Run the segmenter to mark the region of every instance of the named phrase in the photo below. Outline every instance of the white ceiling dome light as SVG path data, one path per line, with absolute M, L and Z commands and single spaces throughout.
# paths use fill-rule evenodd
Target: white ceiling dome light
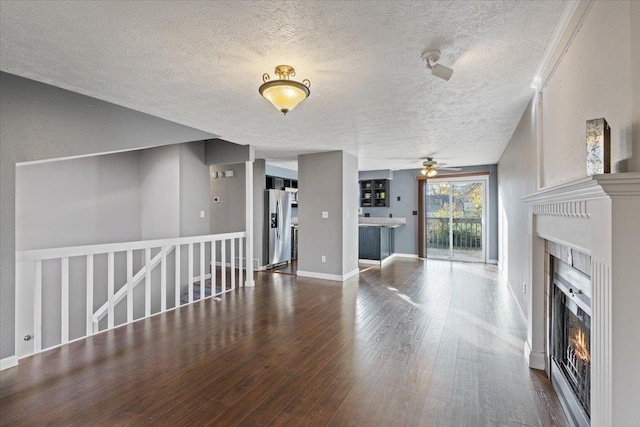
M 434 76 L 438 77 L 447 81 L 450 79 L 453 73 L 453 70 L 437 63 L 440 58 L 440 50 L 428 50 L 422 53 L 422 57 L 425 62 L 426 68 L 430 69 Z

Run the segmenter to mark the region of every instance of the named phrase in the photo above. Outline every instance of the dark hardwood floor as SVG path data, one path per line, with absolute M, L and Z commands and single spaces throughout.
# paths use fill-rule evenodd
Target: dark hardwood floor
M 563 426 L 568 425 L 547 378 L 527 367 L 522 354 L 526 328 L 514 300 L 491 266 L 398 258 L 379 268 L 371 268 L 343 284 L 272 273 L 258 273 L 255 288 L 242 288 L 223 296 L 220 302 L 209 299 L 19 361 L 19 366 L 0 373 L 0 425 L 157 425 L 212 426 L 241 425 L 324 426 Z

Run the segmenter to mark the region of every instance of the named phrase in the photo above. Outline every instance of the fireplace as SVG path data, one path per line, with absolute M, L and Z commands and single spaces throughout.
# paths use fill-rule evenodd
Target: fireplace
M 637 425 L 640 418 L 640 370 L 637 365 L 640 358 L 640 340 L 628 339 L 640 331 L 640 319 L 638 315 L 640 296 L 638 281 L 640 274 L 640 222 L 637 217 L 640 210 L 640 173 L 629 172 L 597 175 L 542 189 L 522 199 L 525 205 L 532 207 L 527 218 L 530 236 L 529 287 L 526 294 L 527 338 L 524 347 L 524 355 L 530 367 L 547 370 L 567 412 L 572 398 L 579 410 L 569 415 L 575 425 L 574 414 L 585 413 L 585 422 L 590 422 L 592 427 L 603 427 Z M 589 349 L 589 375 L 582 383 L 590 382 L 590 396 L 581 403 L 571 381 L 565 374 L 565 356 L 571 354 L 567 347 L 571 338 L 569 327 L 574 331 L 581 328 L 584 338 L 583 345 Z M 580 310 L 561 307 L 565 314 L 563 323 L 557 322 L 559 332 L 566 330 L 564 346 L 551 351 L 551 319 L 556 285 L 563 290 L 565 300 L 574 301 Z M 580 278 L 590 277 L 585 291 L 570 279 L 568 286 L 556 277 L 571 279 L 575 277 Z M 558 254 L 547 251 L 551 242 L 564 247 Z M 555 268 L 550 265 L 549 253 L 561 259 L 567 268 L 557 261 Z M 574 358 L 576 373 L 586 365 Z M 568 278 L 561 271 L 555 275 L 559 268 L 570 271 Z M 575 274 L 571 265 L 585 274 Z M 574 314 L 581 323 L 572 318 L 569 312 Z
M 559 397 L 567 415 L 575 426 L 590 426 L 591 379 L 591 282 L 589 277 L 557 258 L 551 257 L 552 272 L 550 301 L 549 344 L 550 367 L 552 383 Z

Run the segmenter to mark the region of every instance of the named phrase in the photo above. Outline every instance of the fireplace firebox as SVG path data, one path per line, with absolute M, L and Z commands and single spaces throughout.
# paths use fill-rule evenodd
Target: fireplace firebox
M 552 257 L 553 284 L 551 296 L 551 316 L 550 357 L 551 379 L 565 411 L 575 426 L 590 426 L 591 364 L 591 283 L 590 278 L 557 258 Z

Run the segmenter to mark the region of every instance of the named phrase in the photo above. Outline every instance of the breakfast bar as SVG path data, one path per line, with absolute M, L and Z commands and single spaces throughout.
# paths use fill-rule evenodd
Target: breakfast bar
M 378 262 L 382 263 L 394 254 L 394 250 L 395 229 L 406 224 L 406 218 L 388 218 L 366 217 L 359 217 L 359 260 L 362 262 Z

